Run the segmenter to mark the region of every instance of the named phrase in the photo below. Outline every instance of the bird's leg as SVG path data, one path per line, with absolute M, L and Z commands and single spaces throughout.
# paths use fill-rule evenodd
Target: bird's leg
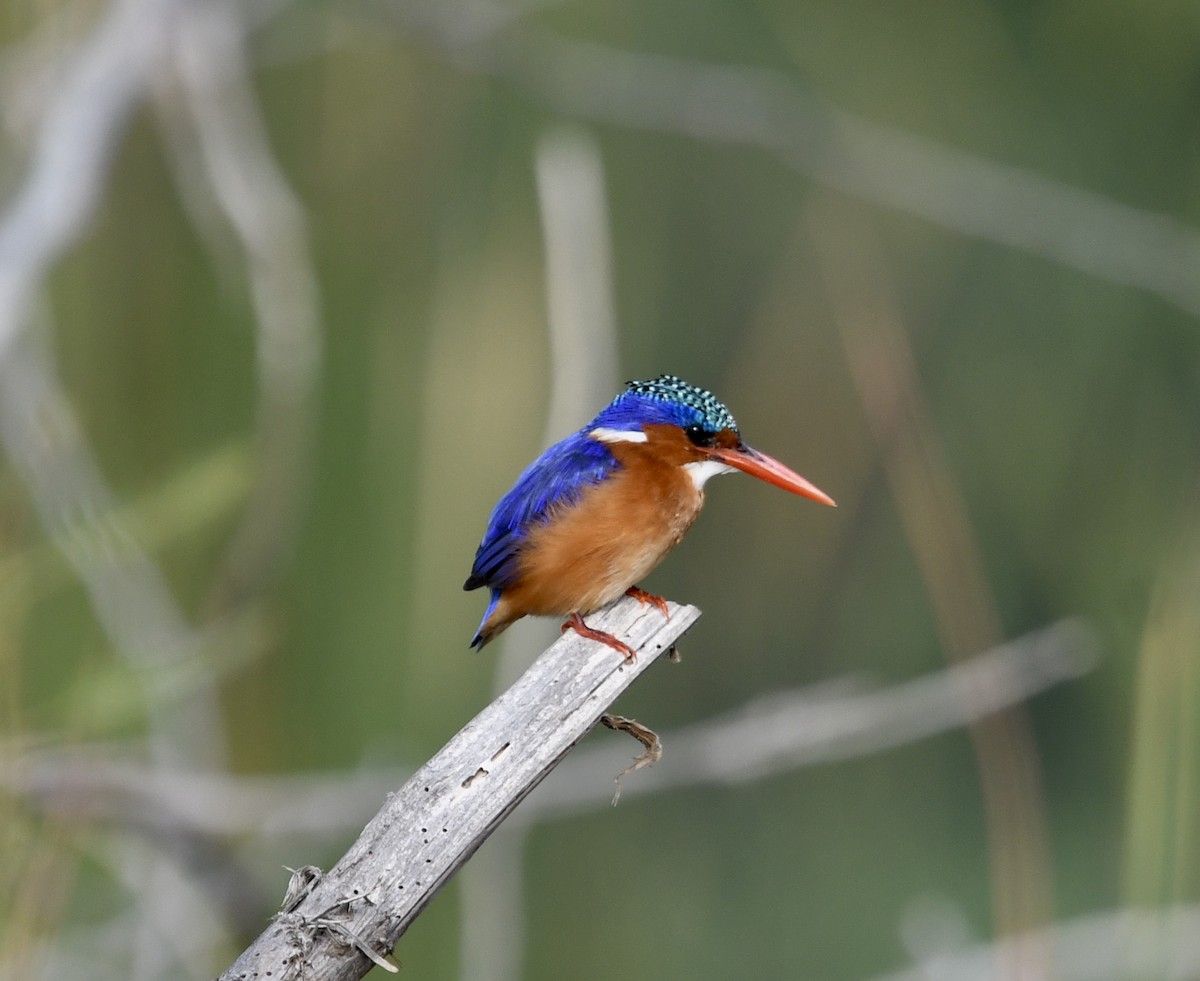
M 661 596 L 647 592 L 635 585 L 630 587 L 626 590 L 625 595 L 632 597 L 642 604 L 651 604 L 661 612 L 665 618 L 669 619 L 669 613 L 667 601 Z
M 579 613 L 572 613 L 562 626 L 562 633 L 570 628 L 575 630 L 580 636 L 597 641 L 615 649 L 623 655 L 625 662 L 631 664 L 636 661 L 636 651 L 630 646 L 611 634 L 588 626 Z

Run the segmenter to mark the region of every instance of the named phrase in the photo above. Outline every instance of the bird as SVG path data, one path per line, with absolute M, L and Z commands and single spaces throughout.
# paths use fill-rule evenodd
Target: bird
M 516 620 L 528 615 L 566 617 L 562 627 L 616 649 L 629 663 L 636 658 L 635 650 L 612 634 L 590 627 L 583 618 L 628 594 L 668 615 L 667 601 L 636 586 L 679 542 L 702 510 L 706 482 L 715 475 L 740 471 L 788 491 L 832 507 L 837 505 L 829 495 L 778 461 L 744 443 L 732 412 L 714 395 L 669 373 L 649 380 L 632 382 L 583 428 L 548 448 L 526 469 L 493 509 L 463 589 L 489 588 L 490 600 L 470 647 L 480 649 Z

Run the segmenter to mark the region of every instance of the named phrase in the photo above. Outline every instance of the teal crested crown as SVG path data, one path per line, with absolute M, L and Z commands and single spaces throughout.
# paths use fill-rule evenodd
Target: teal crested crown
M 643 397 L 692 410 L 699 415 L 701 424 L 706 431 L 717 432 L 728 429 L 738 432 L 737 423 L 728 408 L 710 392 L 692 385 L 673 375 L 665 374 L 653 379 L 644 381 L 631 381 L 627 383 L 627 391 Z

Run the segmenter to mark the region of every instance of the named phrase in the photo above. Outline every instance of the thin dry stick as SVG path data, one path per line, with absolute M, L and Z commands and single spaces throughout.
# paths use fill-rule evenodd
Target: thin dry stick
M 1200 526 L 1194 517 L 1179 533 L 1179 542 L 1163 562 L 1155 585 L 1138 655 L 1128 781 L 1124 866 L 1124 894 L 1130 908 L 1151 909 L 1191 898 L 1200 868 L 1195 817 L 1200 789 L 1197 785 L 1197 755 L 1200 751 L 1200 667 L 1194 654 L 1200 644 L 1200 615 L 1195 602 L 1196 585 L 1200 580 Z M 1126 962 L 1121 965 L 1130 977 L 1165 977 L 1172 957 L 1168 924 L 1158 931 L 1145 931 L 1128 945 Z
M 567 632 L 506 692 L 488 706 L 390 798 L 331 872 L 318 879 L 310 873 L 306 895 L 280 914 L 224 975 L 221 981 L 243 981 L 260 978 L 342 980 L 360 978 L 386 955 L 439 889 L 523 799 L 596 723 L 612 702 L 660 655 L 668 650 L 700 615 L 695 607 L 671 605 L 669 619 L 629 598 L 590 619 L 597 627 L 617 634 L 638 651 L 637 661 L 629 665 L 613 650 Z
M 885 471 L 925 585 L 943 647 L 950 662 L 957 665 L 973 652 L 997 644 L 1001 635 L 999 619 L 968 513 L 934 424 L 923 398 L 914 357 L 897 306 L 889 293 L 882 261 L 872 253 L 872 228 L 865 221 L 847 230 L 847 212 L 814 207 L 812 226 L 850 369 L 870 424 L 883 453 Z M 1019 935 L 1035 943 L 1034 929 L 1049 921 L 1052 907 L 1049 853 L 1038 758 L 1030 721 L 1020 706 L 972 722 L 969 728 L 979 767 L 989 841 L 995 926 L 999 935 Z M 1042 977 L 1048 969 L 1041 952 L 1015 943 L 1003 949 L 1006 954 L 1022 954 L 1022 964 L 1007 965 L 1013 977 Z

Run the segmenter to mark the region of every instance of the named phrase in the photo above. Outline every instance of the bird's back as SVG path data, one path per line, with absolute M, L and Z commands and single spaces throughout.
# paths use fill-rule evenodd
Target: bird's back
M 557 513 L 574 506 L 588 488 L 598 485 L 620 467 L 608 447 L 589 438 L 581 431 L 551 446 L 528 467 L 494 508 L 464 588 L 470 590 L 485 585 L 497 590 L 512 585 L 517 574 L 517 561 L 530 532 L 545 524 Z

